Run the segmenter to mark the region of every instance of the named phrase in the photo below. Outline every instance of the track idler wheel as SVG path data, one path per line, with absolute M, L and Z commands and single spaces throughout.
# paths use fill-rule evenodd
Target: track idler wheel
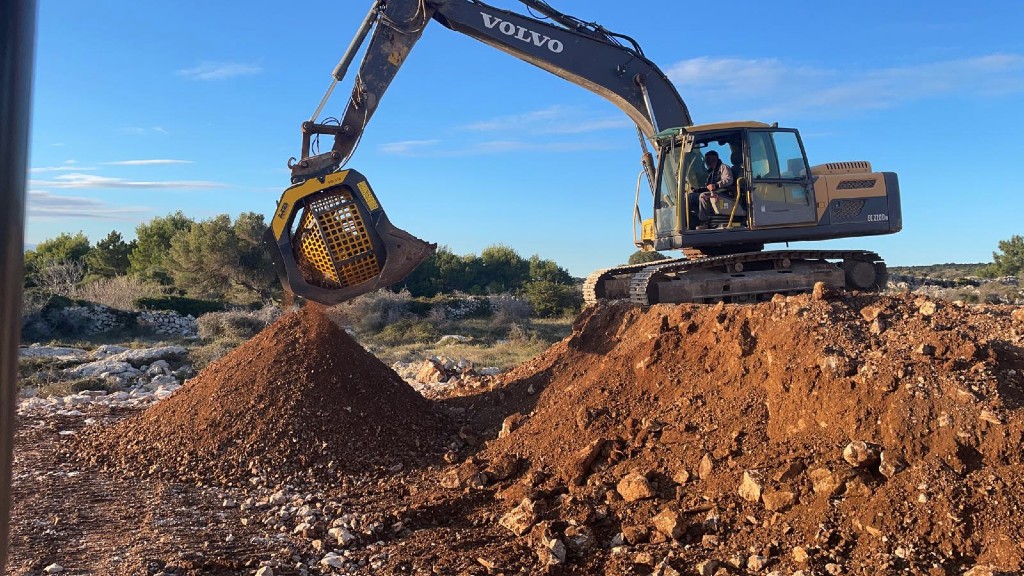
M 842 265 L 845 275 L 845 284 L 848 289 L 871 291 L 878 291 L 884 288 L 888 279 L 886 265 L 882 262 L 874 262 L 863 260 L 844 260 Z

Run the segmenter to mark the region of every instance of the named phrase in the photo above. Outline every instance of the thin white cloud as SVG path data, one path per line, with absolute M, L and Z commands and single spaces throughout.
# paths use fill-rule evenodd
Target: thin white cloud
M 139 136 L 148 134 L 153 132 L 166 135 L 171 134 L 166 130 L 160 126 L 154 127 L 126 126 L 119 129 L 120 132 L 127 135 L 135 135 Z
M 139 160 L 127 160 L 119 161 L 103 162 L 104 165 L 125 166 L 137 166 L 160 165 L 189 164 L 194 162 L 189 160 L 167 159 L 141 159 Z
M 890 108 L 918 101 L 940 98 L 967 98 L 990 97 L 1024 92 L 1024 54 L 992 54 L 983 56 L 895 67 L 863 70 L 841 70 L 789 64 L 777 59 L 696 58 L 680 62 L 668 68 L 667 73 L 688 102 L 701 104 L 721 111 L 738 109 L 762 115 L 812 113 L 843 114 L 857 110 Z
M 379 150 L 385 154 L 404 155 L 410 155 L 428 148 L 434 147 L 442 141 L 438 140 L 407 140 L 388 143 L 383 144 L 379 146 Z
M 192 189 L 223 188 L 228 186 L 223 183 L 208 181 L 140 181 L 101 176 L 93 174 L 72 173 L 55 177 L 51 180 L 36 180 L 30 181 L 30 185 L 45 188 L 76 189 L 117 188 L 156 189 Z
M 566 107 L 556 105 L 544 109 L 518 114 L 501 116 L 468 124 L 462 127 L 467 130 L 480 131 L 505 131 L 517 129 L 521 129 L 526 126 L 533 126 L 559 119 L 566 114 Z
M 429 141 L 430 145 L 417 145 L 409 146 L 407 141 L 383 145 L 379 148 L 380 152 L 410 157 L 453 157 L 476 156 L 535 151 L 568 153 L 589 150 L 604 150 L 616 148 L 614 144 L 602 141 L 569 141 L 563 142 L 512 140 L 491 140 L 480 142 L 447 146 L 441 141 Z
M 572 136 L 603 130 L 627 128 L 633 125 L 625 115 L 619 116 L 595 115 L 586 111 L 562 105 L 553 105 L 545 108 L 512 115 L 500 116 L 460 126 L 457 130 L 481 133 L 477 138 L 489 138 L 475 142 L 473 137 L 462 137 L 457 141 L 446 141 L 437 139 L 396 141 L 380 145 L 378 149 L 381 153 L 409 157 L 455 157 L 489 155 L 522 151 L 540 151 L 556 153 L 566 153 L 587 150 L 611 149 L 618 147 L 602 139 L 572 140 Z
M 544 134 L 580 134 L 605 130 L 626 128 L 634 126 L 633 122 L 623 114 L 619 116 L 599 118 L 593 118 L 576 122 L 558 123 L 539 129 L 537 133 Z
M 262 72 L 262 68 L 256 64 L 252 64 L 232 62 L 220 62 L 206 61 L 192 68 L 180 70 L 176 73 L 184 77 L 195 80 L 221 80 L 235 77 L 256 75 Z
M 777 59 L 748 59 L 700 57 L 679 62 L 667 68 L 667 75 L 677 86 L 685 98 L 694 92 L 721 97 L 741 98 L 751 93 L 760 94 L 764 91 L 773 92 L 796 86 L 805 86 L 832 76 L 833 72 L 804 66 L 790 66 Z
M 29 218 L 54 220 L 59 219 L 87 219 L 115 221 L 134 221 L 153 210 L 149 208 L 133 206 L 117 206 L 92 198 L 57 195 L 47 191 L 37 190 L 30 190 L 27 196 L 27 213 Z
M 69 172 L 92 171 L 96 170 L 96 167 L 78 166 L 74 160 L 65 162 L 65 164 L 58 166 L 33 167 L 28 170 L 32 173 L 61 172 Z
M 501 116 L 464 125 L 461 129 L 482 132 L 493 132 L 541 134 L 577 134 L 632 126 L 631 121 L 624 115 L 595 115 L 586 111 L 562 105 L 555 105 L 550 107 L 518 114 Z

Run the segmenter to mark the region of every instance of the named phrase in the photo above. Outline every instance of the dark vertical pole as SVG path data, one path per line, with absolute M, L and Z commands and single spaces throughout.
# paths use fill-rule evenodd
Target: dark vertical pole
M 5 572 L 9 538 L 11 475 L 13 456 L 18 348 L 21 325 L 26 170 L 30 115 L 29 111 L 35 24 L 35 0 L 1 0 L 0 5 L 0 574 Z

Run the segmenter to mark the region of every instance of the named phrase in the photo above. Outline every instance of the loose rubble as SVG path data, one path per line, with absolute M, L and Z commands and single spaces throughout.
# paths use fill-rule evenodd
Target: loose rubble
M 578 319 L 573 336 L 505 377 L 509 387 L 528 380 L 543 391 L 520 428 L 489 443 L 482 458 L 512 451 L 527 463 L 517 481 L 550 496 L 537 522 L 582 521 L 610 545 L 601 573 L 630 573 L 632 564 L 613 552 L 677 541 L 685 546 L 667 564 L 677 571 L 717 574 L 721 569 L 818 573 L 960 573 L 979 562 L 995 562 L 1004 570 L 1024 570 L 1024 523 L 1015 511 L 1024 511 L 1024 457 L 1018 449 L 1024 436 L 1024 326 L 1013 324 L 1013 307 L 965 307 L 918 298 L 832 295 L 781 298 L 753 306 L 713 305 L 591 308 Z M 584 572 L 593 559 L 570 555 L 567 562 Z M 679 534 L 667 527 L 675 509 L 685 521 Z M 497 491 L 499 499 L 519 492 L 514 485 Z M 871 329 L 880 318 L 887 322 L 884 330 Z M 517 403 L 514 397 L 508 411 L 522 411 Z M 606 508 L 603 520 L 593 513 Z
M 59 360 L 70 366 L 61 370 L 67 379 L 91 378 L 104 385 L 103 389 L 84 390 L 67 396 L 38 397 L 32 387 L 24 390 L 17 406 L 18 414 L 24 416 L 52 413 L 68 415 L 70 410 L 90 405 L 124 409 L 144 408 L 173 394 L 194 371 L 187 361 L 187 350 L 178 346 L 164 346 L 134 349 L 105 345 L 91 351 L 79 349 L 39 346 L 21 348 L 18 355 L 23 358 L 49 358 Z
M 398 378 L 311 311 L 287 317 L 141 414 L 100 403 L 101 393 L 54 411 L 27 412 L 24 431 L 52 452 L 26 453 L 15 480 L 14 573 L 38 573 L 53 563 L 73 573 L 276 574 L 602 574 L 675 575 L 1016 574 L 1024 569 L 1024 326 L 1017 309 L 1006 306 L 965 306 L 914 296 L 870 296 L 821 293 L 750 305 L 608 306 L 589 308 L 577 321 L 572 335 L 540 356 L 478 387 L 435 386 L 423 401 Z M 80 522 L 55 500 L 72 486 L 91 504 L 112 490 L 146 510 L 145 538 L 131 539 L 129 529 L 103 532 L 99 521 Z M 53 554 L 79 533 L 104 534 L 105 550 Z M 116 566 L 106 557 L 119 545 L 141 564 Z M 139 376 L 152 382 L 173 367 L 150 361 Z M 45 473 L 28 471 L 47 454 L 52 467 Z
M 413 463 L 440 452 L 439 420 L 425 400 L 324 315 L 320 308 L 311 306 L 281 318 L 267 329 L 200 373 L 168 400 L 154 406 L 151 410 L 83 439 L 80 454 L 91 462 L 169 477 L 219 483 L 232 482 L 255 476 L 315 479 L 329 477 L 341 470 L 353 471 L 375 466 L 400 470 L 403 463 Z M 128 351 L 110 358 L 124 357 Z

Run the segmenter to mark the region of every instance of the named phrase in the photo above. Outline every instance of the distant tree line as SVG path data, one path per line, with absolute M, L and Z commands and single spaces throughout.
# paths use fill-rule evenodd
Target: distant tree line
M 245 304 L 281 297 L 281 288 L 261 239 L 267 227 L 262 214 L 246 212 L 233 219 L 225 214 L 196 222 L 179 211 L 141 223 L 136 229 L 136 239 L 127 242 L 117 230 L 92 244 L 84 233 L 64 233 L 40 243 L 25 254 L 25 287 L 69 296 L 75 287 L 101 280 L 126 276 L 160 287 L 164 293 Z M 429 297 L 458 291 L 471 294 L 511 293 L 527 297 L 539 316 L 553 316 L 577 310 L 582 302 L 576 279 L 554 262 L 536 255 L 525 259 L 510 247 L 499 244 L 485 248 L 480 254 L 457 255 L 445 246 L 439 249 L 395 289 L 407 289 L 414 296 Z
M 576 281 L 569 272 L 551 260 L 543 259 L 537 254 L 527 259 L 508 246 L 498 244 L 486 248 L 479 254 L 456 255 L 448 247 L 441 247 L 398 286 L 408 290 L 414 296 L 430 297 L 456 291 L 476 295 L 495 293 L 510 293 L 523 295 L 530 301 L 537 315 L 543 317 L 553 316 L 578 310 L 582 303 L 582 296 Z
M 234 221 L 227 214 L 197 222 L 179 211 L 141 224 L 136 229 L 137 239 L 126 242 L 119 232 L 113 231 L 93 245 L 84 233 L 63 233 L 40 244 L 25 253 L 25 286 L 60 293 L 69 285 L 128 275 L 163 286 L 166 291 L 201 298 L 247 302 L 270 298 L 280 289 L 269 259 L 261 245 L 261 236 L 266 227 L 262 215 L 250 212 L 239 215 Z
M 1013 276 L 1021 276 L 1024 272 L 1024 238 L 1020 235 L 1014 235 L 1008 239 L 999 241 L 997 246 L 998 250 L 992 253 L 992 261 L 988 263 L 976 263 L 972 264 L 954 263 L 910 266 L 900 266 L 890 267 L 891 272 L 936 279 L 960 280 L 965 277 L 974 276 L 985 278 L 993 278 Z

